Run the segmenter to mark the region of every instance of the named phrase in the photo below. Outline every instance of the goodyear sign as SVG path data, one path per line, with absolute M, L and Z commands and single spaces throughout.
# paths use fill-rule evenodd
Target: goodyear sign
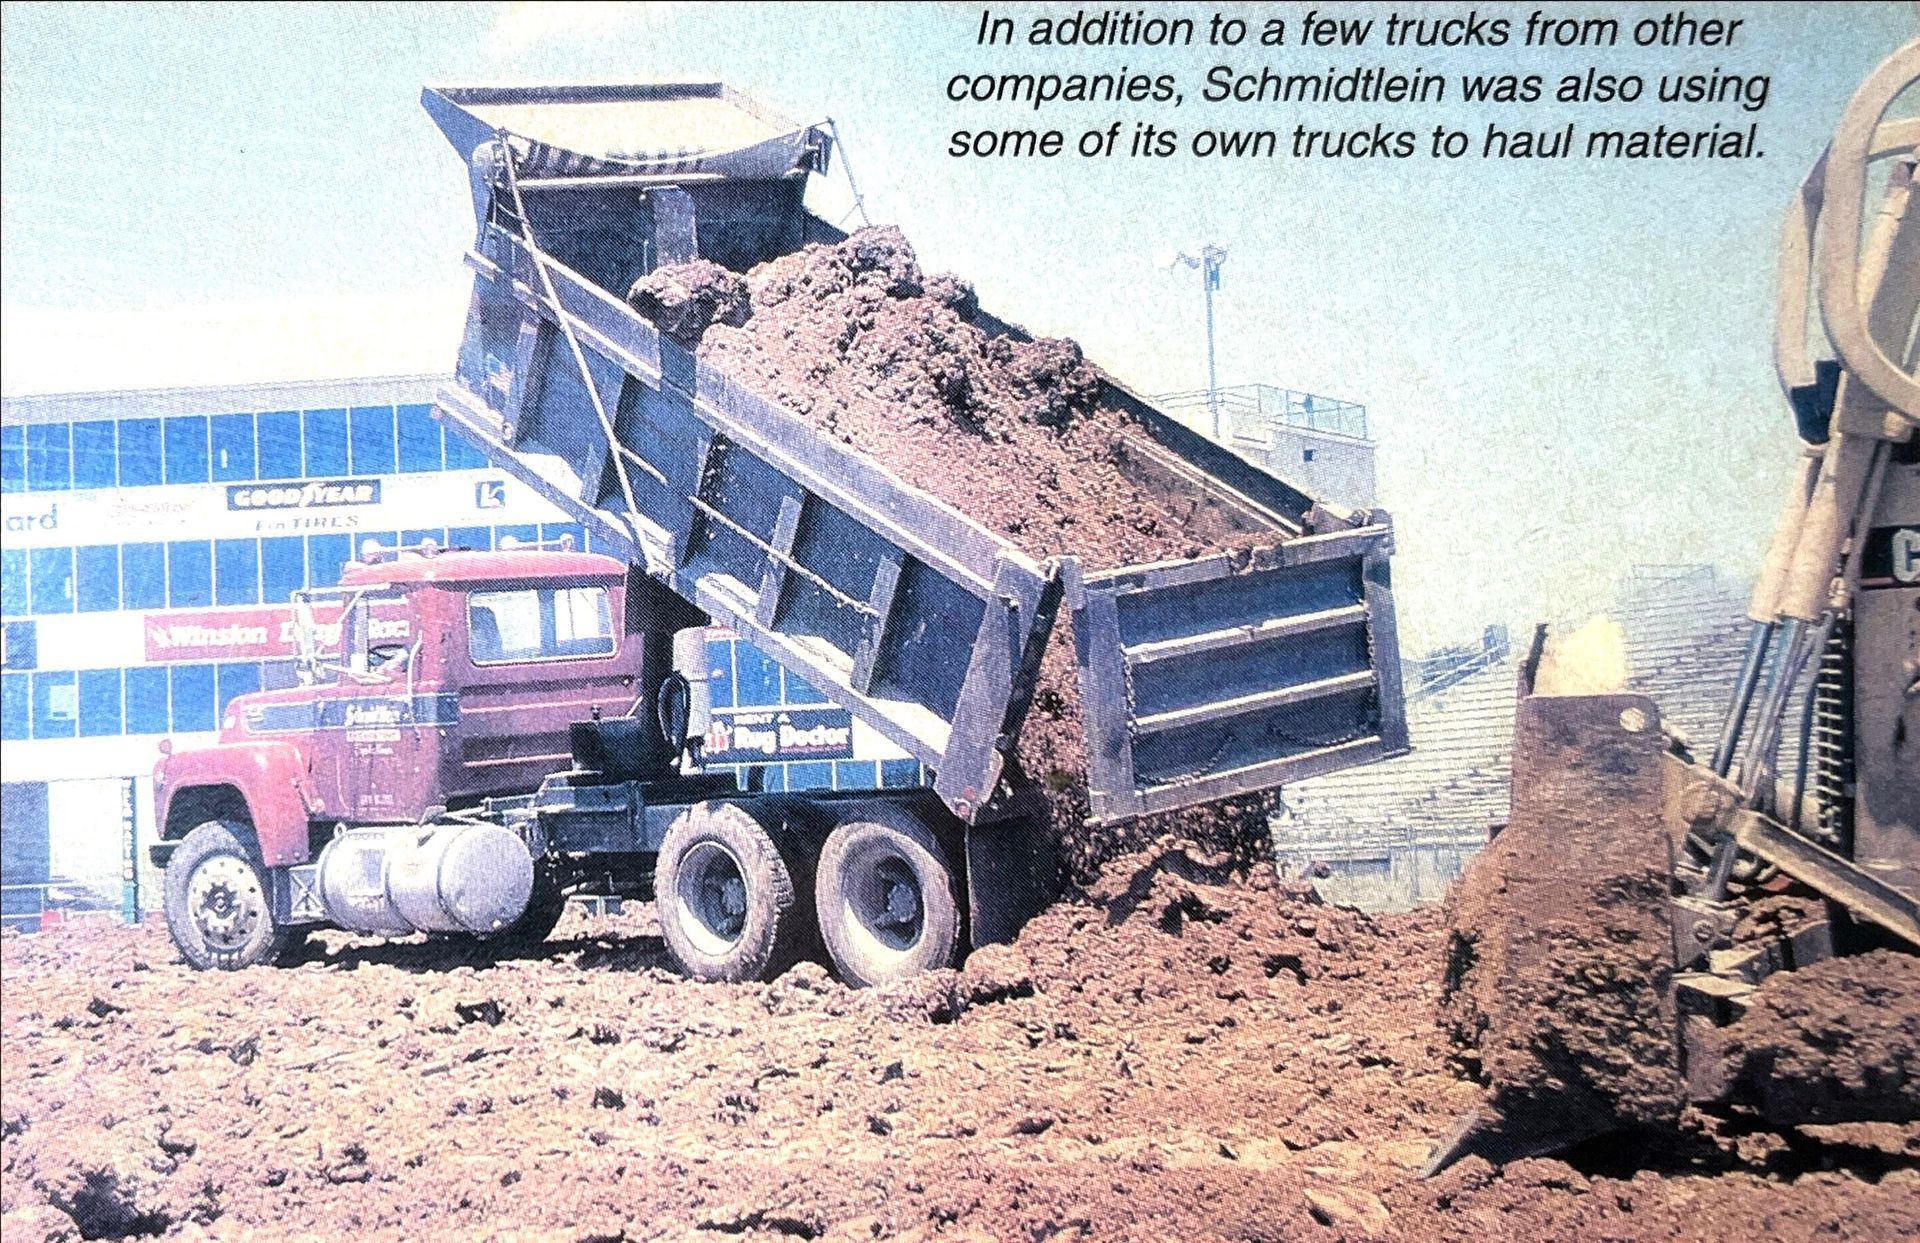
M 236 485 L 225 489 L 228 510 L 274 510 L 307 509 L 380 504 L 382 483 L 376 479 L 337 479 Z
M 849 710 L 832 706 L 737 709 L 716 709 L 704 740 L 703 761 L 714 764 L 749 764 L 818 759 L 845 759 L 853 757 L 852 720 Z

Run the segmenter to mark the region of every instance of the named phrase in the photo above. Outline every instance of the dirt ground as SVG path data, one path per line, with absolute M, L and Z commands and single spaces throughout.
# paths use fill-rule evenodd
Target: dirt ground
M 1413 1176 L 1432 1143 L 1479 1092 L 1450 1072 L 1435 1014 L 1445 945 L 1437 911 L 1374 919 L 1274 885 L 1269 874 L 1175 845 L 1114 861 L 1096 885 L 1042 914 L 1014 945 L 978 952 L 966 967 L 871 993 L 848 990 L 807 964 L 766 985 L 697 985 L 674 976 L 644 909 L 598 921 L 574 912 L 542 953 L 496 963 L 458 943 L 376 945 L 325 933 L 296 968 L 198 975 L 178 963 L 161 929 L 77 925 L 2 941 L 0 1219 L 7 1240 L 88 1236 L 613 1239 L 1439 1239 L 1898 1238 L 1920 1233 L 1920 1124 L 1771 1129 L 1755 1118 L 1688 1115 L 1662 1139 L 1595 1141 L 1565 1160 L 1531 1159 L 1498 1170 L 1473 1157 L 1427 1182 Z

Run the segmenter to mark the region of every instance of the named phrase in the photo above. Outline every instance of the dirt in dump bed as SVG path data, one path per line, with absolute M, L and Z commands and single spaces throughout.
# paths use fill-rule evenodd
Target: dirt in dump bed
M 1143 465 L 1132 417 L 1099 402 L 1101 375 L 1072 340 L 991 336 L 974 323 L 979 308 L 971 286 L 953 275 L 923 275 L 907 239 L 894 227 L 871 227 L 837 244 L 815 244 L 739 275 L 704 261 L 658 270 L 637 282 L 628 300 L 665 331 L 748 388 L 875 459 L 906 482 L 947 502 L 1035 557 L 1075 553 L 1092 569 L 1196 556 L 1223 548 L 1276 542 L 1276 532 L 1248 530 L 1206 504 L 1190 486 L 1161 479 Z
M 1474 1157 L 1427 1183 L 1413 1177 L 1433 1140 L 1478 1091 L 1452 1075 L 1432 1020 L 1444 940 L 1434 912 L 1369 919 L 1190 847 L 1163 845 L 1112 863 L 1088 891 L 1038 916 L 1014 945 L 978 952 L 966 966 L 882 990 L 852 991 L 806 964 L 767 984 L 697 985 L 674 976 L 647 909 L 596 921 L 574 911 L 541 951 L 495 962 L 456 941 L 379 945 L 325 932 L 297 968 L 223 974 L 188 971 L 157 927 L 78 926 L 0 939 L 0 1214 L 6 1241 L 77 1237 L 617 1240 L 1124 1240 L 1727 1239 L 1888 1239 L 1920 1231 L 1920 1126 L 1785 1132 L 1700 1118 L 1671 1153 L 1646 1149 L 1493 1167 Z

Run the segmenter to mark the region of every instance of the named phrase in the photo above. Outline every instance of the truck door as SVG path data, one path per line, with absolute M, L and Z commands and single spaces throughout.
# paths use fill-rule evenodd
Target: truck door
M 621 636 L 615 624 L 621 594 L 615 583 L 562 583 L 478 587 L 467 596 L 465 626 L 467 658 L 460 695 L 458 739 L 458 762 L 447 756 L 448 794 L 488 794 L 532 790 L 546 776 L 570 764 L 569 725 L 596 715 L 624 716 L 635 702 L 642 645 L 637 635 Z
M 362 593 L 342 618 L 342 671 L 338 697 L 329 703 L 322 729 L 337 736 L 338 804 L 353 821 L 415 821 L 433 801 L 433 720 L 423 721 L 422 700 L 431 708 L 436 696 L 421 693 L 420 679 L 426 638 L 411 593 L 388 590 Z

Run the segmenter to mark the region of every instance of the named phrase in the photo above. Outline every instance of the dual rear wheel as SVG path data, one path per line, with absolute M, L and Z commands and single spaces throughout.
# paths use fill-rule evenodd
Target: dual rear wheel
M 948 852 L 925 822 L 898 803 L 851 805 L 822 842 L 819 829 L 783 815 L 778 800 L 755 803 L 706 803 L 690 809 L 670 829 L 660 850 L 655 893 L 664 937 L 683 971 L 699 979 L 731 981 L 770 978 L 822 948 L 843 979 L 858 986 L 874 986 L 954 963 L 962 945 L 961 909 L 955 870 Z

